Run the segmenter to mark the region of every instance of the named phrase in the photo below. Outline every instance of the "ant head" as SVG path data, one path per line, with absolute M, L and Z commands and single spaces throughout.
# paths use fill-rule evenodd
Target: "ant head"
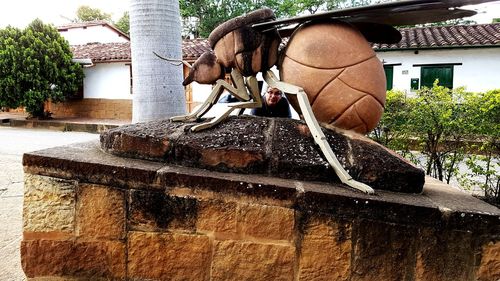
M 218 63 L 216 55 L 212 52 L 204 52 L 195 62 L 191 68 L 188 75 L 183 83 L 184 87 L 194 81 L 203 84 L 213 84 L 219 79 L 224 77 L 224 70 L 223 66 Z

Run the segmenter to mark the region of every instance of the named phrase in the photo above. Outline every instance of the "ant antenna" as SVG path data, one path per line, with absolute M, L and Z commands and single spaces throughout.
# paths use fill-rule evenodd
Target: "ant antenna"
M 159 58 L 163 60 L 167 61 L 173 65 L 178 66 L 179 66 L 183 64 L 190 68 L 192 67 L 192 65 L 186 61 L 182 60 L 168 58 L 161 56 L 155 52 L 153 50 L 153 54 L 157 56 Z

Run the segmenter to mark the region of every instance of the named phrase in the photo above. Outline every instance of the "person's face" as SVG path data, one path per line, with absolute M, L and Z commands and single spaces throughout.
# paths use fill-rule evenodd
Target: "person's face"
M 268 106 L 274 106 L 279 102 L 282 97 L 282 95 L 281 91 L 275 88 L 269 88 L 266 94 L 266 102 Z

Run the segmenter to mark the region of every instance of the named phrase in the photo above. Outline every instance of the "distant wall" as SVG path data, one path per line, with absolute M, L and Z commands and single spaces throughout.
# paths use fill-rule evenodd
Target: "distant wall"
M 125 42 L 129 42 L 129 40 L 110 28 L 106 26 L 97 25 L 95 26 L 90 26 L 78 28 L 70 28 L 66 30 L 59 30 L 59 33 L 68 41 L 70 45 L 83 45 L 89 43 L 102 43 Z
M 84 72 L 85 76 L 84 81 L 84 86 L 83 97 L 87 99 L 132 99 L 131 82 L 130 63 L 120 62 L 116 62 L 114 63 L 98 63 L 93 66 L 88 68 L 84 68 Z
M 59 103 L 54 103 L 48 102 L 45 109 L 52 112 L 54 118 L 69 117 L 95 118 L 108 119 L 112 119 L 131 120 L 132 116 L 132 100 L 126 99 L 104 99 L 84 98 L 86 99 L 70 100 Z
M 390 51 L 380 51 L 376 52 L 377 56 L 385 64 L 402 64 L 394 66 L 393 88 L 406 91 L 407 93 L 411 93 L 410 86 L 411 78 L 420 78 L 420 66 L 412 66 L 415 64 L 445 64 L 462 63 L 462 65 L 454 65 L 453 83 L 454 87 L 466 86 L 468 91 L 484 91 L 500 88 L 500 70 L 498 66 L 498 61 L 500 61 L 500 48 L 496 48 L 480 48 L 458 49 L 428 50 L 420 50 Z

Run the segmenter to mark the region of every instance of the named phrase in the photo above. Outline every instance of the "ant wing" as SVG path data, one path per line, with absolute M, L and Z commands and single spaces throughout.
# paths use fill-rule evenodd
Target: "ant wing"
M 395 28 L 390 25 L 371 22 L 349 22 L 354 26 L 361 32 L 368 42 L 376 43 L 393 44 L 400 42 L 402 36 L 400 32 Z
M 363 35 L 368 42 L 378 43 L 393 44 L 398 43 L 401 39 L 401 33 L 395 28 L 390 25 L 371 22 L 352 22 L 348 20 L 342 20 L 343 22 L 347 22 L 357 28 Z M 283 38 L 290 37 L 298 26 L 294 26 L 291 28 L 284 28 L 278 30 L 279 35 Z
M 356 15 L 345 20 L 352 23 L 360 21 L 363 22 L 372 22 L 381 24 L 396 25 L 410 25 L 444 21 L 452 19 L 474 16 L 476 11 L 457 9 L 450 10 L 447 8 L 440 8 L 438 9 L 431 9 L 403 11 L 396 13 L 385 14 L 373 13 L 367 13 Z
M 434 22 L 474 15 L 476 12 L 472 11 L 456 9 L 458 7 L 495 1 L 497 0 L 406 0 L 400 1 L 384 3 L 360 7 L 349 8 L 310 15 L 294 17 L 292 18 L 253 24 L 252 28 L 262 31 L 270 30 L 292 24 L 300 24 L 308 21 L 332 18 L 352 22 L 374 22 L 395 25 L 401 25 L 423 23 Z M 383 20 L 386 16 L 389 20 Z

